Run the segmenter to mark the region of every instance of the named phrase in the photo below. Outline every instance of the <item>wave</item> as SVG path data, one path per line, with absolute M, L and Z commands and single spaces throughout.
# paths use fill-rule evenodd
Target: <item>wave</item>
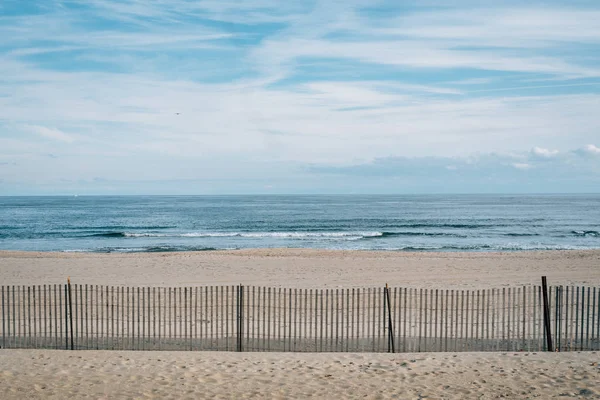
M 303 239 L 312 239 L 316 238 L 327 239 L 358 239 L 372 237 L 382 237 L 383 232 L 373 232 L 200 232 L 178 233 L 137 232 L 110 232 L 94 234 L 87 236 L 90 237 L 120 238 L 141 238 L 145 237 L 154 238 L 224 238 L 230 237 L 233 238 L 237 237 L 246 238 L 280 238 Z
M 571 231 L 571 234 L 575 236 L 584 237 L 600 237 L 600 232 L 598 231 L 591 230 L 587 231 Z
M 348 240 L 371 239 L 394 237 L 443 237 L 466 238 L 469 236 L 461 234 L 441 232 L 389 231 L 347 231 L 349 232 L 336 231 L 332 232 L 328 231 L 304 231 L 300 232 L 290 231 L 280 231 L 278 232 L 198 232 L 176 233 L 144 232 L 108 232 L 89 235 L 89 237 L 124 238 L 142 238 L 146 237 L 151 238 L 266 238 L 299 239 L 344 239 Z M 527 234 L 508 234 L 516 236 L 535 236 Z
M 420 237 L 418 236 L 435 237 L 447 237 L 466 238 L 466 235 L 457 234 L 453 233 L 433 232 L 421 232 L 403 231 L 401 232 L 382 232 L 381 237 L 400 237 L 405 236 L 410 237 L 415 236 Z
M 106 253 L 141 253 L 170 252 L 204 251 L 226 250 L 224 249 L 226 248 L 220 249 L 212 247 L 195 246 L 158 245 L 160 246 L 136 247 L 106 247 L 87 250 L 80 249 L 64 250 L 64 252 L 83 252 Z M 235 248 L 227 248 L 231 250 Z
M 392 231 L 302 231 L 298 232 L 294 231 L 262 232 L 187 232 L 183 233 L 149 232 L 138 232 L 116 231 L 112 232 L 94 233 L 83 237 L 114 238 L 223 238 L 263 238 L 300 239 L 343 239 L 348 240 L 373 239 L 397 237 L 436 237 L 465 238 L 469 235 L 447 232 Z M 531 237 L 542 236 L 537 233 L 505 233 L 501 236 L 516 237 Z M 573 231 L 572 234 L 578 236 L 600 236 L 597 231 Z
M 96 233 L 83 236 L 86 237 L 98 237 L 113 238 L 126 237 L 126 233 L 124 232 L 107 232 L 105 233 Z
M 178 246 L 154 246 L 145 248 L 145 252 L 165 252 L 188 251 L 214 251 L 218 248 L 210 247 L 198 247 Z
M 18 226 L 12 226 L 4 225 L 0 225 L 0 230 L 18 230 L 23 229 L 22 227 Z
M 433 222 L 429 223 L 425 222 L 405 223 L 400 222 L 398 223 L 390 223 L 386 221 L 378 225 L 382 228 L 388 229 L 417 228 L 466 229 L 498 228 L 516 227 L 528 221 L 516 221 L 513 223 L 502 223 L 498 222 L 492 223 L 439 223 Z M 531 224 L 527 224 L 528 227 L 542 227 L 543 225 L 529 223 Z
M 516 237 L 527 237 L 540 236 L 540 234 L 534 233 L 505 233 L 507 234 L 503 234 L 503 236 Z
M 580 250 L 586 248 L 585 247 L 562 245 L 522 245 L 518 244 L 504 245 L 489 245 L 481 244 L 479 245 L 466 245 L 462 246 L 458 245 L 428 246 L 406 246 L 395 248 L 389 248 L 385 250 L 400 251 L 431 252 L 441 252 L 445 251 L 452 252 L 457 251 L 475 252 L 479 251 L 483 252 L 504 251 L 531 251 L 554 250 Z
M 155 225 L 142 226 L 130 225 L 107 225 L 105 226 L 83 226 L 77 227 L 78 226 L 69 227 L 65 229 L 84 229 L 83 233 L 84 232 L 96 231 L 111 230 L 131 230 L 135 229 L 140 230 L 151 230 L 172 229 L 177 228 L 177 226 Z
M 471 224 L 449 223 L 413 223 L 409 224 L 396 224 L 384 225 L 384 228 L 443 228 L 466 229 L 471 229 L 490 228 L 506 226 L 510 226 L 511 225 L 493 224 Z
M 235 237 L 254 238 L 282 238 L 305 239 L 321 238 L 342 239 L 354 239 L 374 237 L 381 237 L 384 233 L 375 231 L 369 232 L 362 232 L 358 231 L 356 232 L 262 232 L 242 233 L 234 234 Z
M 33 232 L 18 234 L 14 234 L 10 231 L 0 232 L 0 240 L 11 239 L 42 239 L 47 238 L 74 239 L 81 238 L 116 239 L 139 238 L 178 238 L 182 239 L 189 238 L 231 238 L 260 239 L 317 240 L 342 240 L 346 241 L 388 239 L 405 237 L 442 238 L 451 238 L 462 239 L 472 237 L 489 237 L 500 236 L 516 238 L 528 238 L 545 236 L 549 238 L 565 238 L 569 237 L 592 238 L 600 238 L 600 232 L 596 230 L 577 230 L 549 233 L 545 234 L 539 233 L 523 233 L 519 232 L 495 233 L 475 233 L 451 231 L 409 230 L 331 230 L 308 230 L 254 231 L 214 232 L 169 232 L 148 229 L 147 231 L 125 230 L 118 230 L 101 232 L 92 231 L 73 233 L 61 231 L 53 232 Z

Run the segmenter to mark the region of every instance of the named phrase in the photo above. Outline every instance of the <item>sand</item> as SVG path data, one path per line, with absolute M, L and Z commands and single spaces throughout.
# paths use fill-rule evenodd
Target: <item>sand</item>
M 99 351 L 85 352 L 22 350 L 7 350 L 0 353 L 0 388 L 3 399 L 131 398 L 212 399 L 232 399 L 257 398 L 290 399 L 305 398 L 334 399 L 358 398 L 363 399 L 455 399 L 598 398 L 600 394 L 599 354 L 595 353 L 481 353 L 354 354 L 350 353 L 314 354 L 182 352 L 121 352 Z
M 493 398 L 600 398 L 600 354 L 595 352 L 579 353 L 429 353 L 409 354 L 329 353 L 311 354 L 273 353 L 160 352 L 0 350 L 0 391 L 2 399 L 65 398 L 352 398 L 450 399 Z M 361 252 L 275 249 L 190 253 L 116 254 L 0 252 L 1 285 L 23 285 L 63 283 L 68 275 L 75 283 L 162 286 L 239 284 L 300 288 L 355 287 L 383 286 L 386 282 L 393 286 L 452 288 L 485 288 L 539 284 L 541 275 L 546 275 L 551 285 L 600 285 L 600 251 L 521 252 L 517 253 L 417 253 Z
M 297 288 L 366 287 L 396 286 L 451 289 L 486 288 L 540 284 L 542 275 L 547 275 L 549 285 L 600 285 L 600 250 L 496 253 L 420 253 L 312 250 L 308 249 L 258 249 L 253 250 L 164 253 L 107 254 L 73 253 L 49 253 L 0 251 L 0 273 L 4 285 L 56 284 L 64 283 L 69 275 L 74 283 L 89 284 L 158 286 L 211 285 L 262 285 Z

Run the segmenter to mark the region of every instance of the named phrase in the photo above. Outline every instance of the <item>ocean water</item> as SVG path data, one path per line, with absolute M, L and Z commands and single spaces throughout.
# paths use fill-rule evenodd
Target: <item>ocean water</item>
M 600 195 L 368 195 L 342 196 L 92 196 L 52 197 L 0 197 L 0 249 L 9 250 L 120 252 L 145 252 L 284 247 L 294 248 L 344 249 L 406 251 L 503 251 L 600 248 Z

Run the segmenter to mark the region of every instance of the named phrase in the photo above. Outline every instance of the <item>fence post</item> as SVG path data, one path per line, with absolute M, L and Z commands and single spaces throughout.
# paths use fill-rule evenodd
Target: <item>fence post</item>
M 69 333 L 68 312 L 68 286 L 64 284 L 64 310 L 65 332 L 65 350 L 69 350 Z M 61 318 L 62 320 L 62 316 L 61 314 Z M 62 303 L 62 298 L 61 301 Z M 62 330 L 62 325 L 61 328 Z
M 391 313 L 391 305 L 388 285 L 387 282 L 385 288 L 384 292 L 386 297 L 387 308 L 388 314 L 388 352 L 395 353 L 394 333 L 392 320 Z
M 244 301 L 243 296 L 244 292 L 243 285 L 238 285 L 237 290 L 237 351 L 242 353 L 243 349 L 243 320 L 244 322 L 243 313 L 243 307 Z
M 2 287 L 2 324 L 3 328 L 2 332 L 2 347 L 0 348 L 6 348 L 5 338 L 6 334 L 6 329 L 5 312 L 4 293 L 4 284 Z
M 542 285 L 544 308 L 544 321 L 545 329 L 547 344 L 547 351 L 554 352 L 552 341 L 550 321 L 550 312 L 549 307 L 548 294 L 547 281 L 546 276 L 542 276 Z
M 72 303 L 72 294 L 70 278 L 69 276 L 67 285 L 68 289 L 68 303 L 69 311 L 68 309 L 69 319 L 70 341 L 70 350 L 74 350 L 73 326 L 73 322 Z
M 563 285 L 557 287 L 555 295 L 556 298 L 555 303 L 556 312 L 555 313 L 555 337 L 554 339 L 555 343 L 556 351 L 560 351 L 562 340 L 561 341 L 562 332 L 561 334 L 562 328 L 562 305 Z

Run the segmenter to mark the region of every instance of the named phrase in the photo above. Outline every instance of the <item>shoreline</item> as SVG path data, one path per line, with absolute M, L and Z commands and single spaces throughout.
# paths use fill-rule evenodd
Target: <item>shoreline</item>
M 31 250 L 9 249 L 0 249 L 0 253 L 23 254 L 108 254 L 124 255 L 131 254 L 135 255 L 144 254 L 171 254 L 204 253 L 278 253 L 282 252 L 301 253 L 327 252 L 334 253 L 410 254 L 483 254 L 481 255 L 490 254 L 547 253 L 578 252 L 600 252 L 600 246 L 596 248 L 573 248 L 551 249 L 527 249 L 505 250 L 489 250 L 485 249 L 469 250 L 441 250 L 437 249 L 425 250 L 403 249 L 343 249 L 300 247 L 265 247 L 243 248 L 212 248 L 185 250 L 154 250 L 150 251 L 144 250 L 139 251 L 135 250 L 126 251 L 110 250 L 105 251 L 95 250 Z
M 75 251 L 54 251 L 22 250 L 0 249 L 0 257 L 4 255 L 17 256 L 26 256 L 35 254 L 44 255 L 150 255 L 158 254 L 160 255 L 175 254 L 189 254 L 218 253 L 232 255 L 238 254 L 245 255 L 264 255 L 268 256 L 301 255 L 314 255 L 318 253 L 331 254 L 358 253 L 381 256 L 386 254 L 399 255 L 397 254 L 410 255 L 433 255 L 437 254 L 448 255 L 456 254 L 462 256 L 471 254 L 480 256 L 491 255 L 532 254 L 548 254 L 553 255 L 564 253 L 598 253 L 600 256 L 600 248 L 580 249 L 525 250 L 479 251 L 436 251 L 438 250 L 424 251 L 388 250 L 336 249 L 330 249 L 295 247 L 258 247 L 256 248 L 222 249 L 206 250 L 158 251 L 146 252 L 148 251 L 115 252 Z

